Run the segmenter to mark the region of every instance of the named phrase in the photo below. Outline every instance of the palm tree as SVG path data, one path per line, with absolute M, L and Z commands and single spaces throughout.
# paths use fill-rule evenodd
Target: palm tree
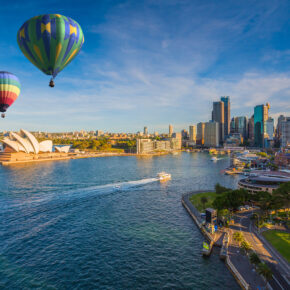
M 260 263 L 258 266 L 258 272 L 259 274 L 264 276 L 267 281 L 267 282 L 272 279 L 272 274 L 273 274 L 271 270 L 268 265 L 264 263 Z
M 242 233 L 240 232 L 235 232 L 233 236 L 234 240 L 238 242 L 239 246 L 241 242 L 244 241 L 244 238 Z
M 251 249 L 252 248 L 251 244 L 244 240 L 241 242 L 241 247 L 247 254 Z
M 258 256 L 254 251 L 252 254 L 251 252 L 249 259 L 250 257 L 250 262 L 255 265 L 257 265 L 261 263 L 261 262 Z

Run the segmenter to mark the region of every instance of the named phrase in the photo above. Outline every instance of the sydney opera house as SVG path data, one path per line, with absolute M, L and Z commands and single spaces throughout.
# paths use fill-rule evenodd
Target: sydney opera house
M 21 129 L 19 133 L 11 132 L 9 133 L 9 137 L 6 137 L 2 140 L 1 140 L 3 148 L 2 152 L 0 154 L 0 162 L 25 161 L 41 159 L 58 158 L 67 156 L 70 148 L 70 146 L 53 146 L 53 142 L 51 140 L 47 140 L 40 142 L 29 132 L 25 130 Z

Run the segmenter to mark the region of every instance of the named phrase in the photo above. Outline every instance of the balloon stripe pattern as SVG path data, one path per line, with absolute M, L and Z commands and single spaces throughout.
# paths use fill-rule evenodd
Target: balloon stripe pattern
M 70 63 L 80 51 L 84 41 L 84 37 L 83 32 L 79 24 L 75 21 L 68 17 L 57 14 L 47 14 L 34 17 L 24 23 L 19 30 L 17 36 L 18 45 L 23 53 L 28 59 L 32 63 L 38 68 L 46 74 L 54 77 Z
M 21 87 L 20 83 L 17 77 L 14 75 L 8 72 L 2 71 L 0 71 L 0 112 L 5 112 L 9 106 L 11 106 L 17 98 L 19 96 Z

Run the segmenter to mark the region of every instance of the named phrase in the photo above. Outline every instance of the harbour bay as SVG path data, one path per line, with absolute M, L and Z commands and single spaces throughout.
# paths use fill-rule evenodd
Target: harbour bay
M 200 253 L 203 237 L 181 204 L 181 197 L 185 192 L 213 188 L 217 181 L 228 187 L 235 187 L 239 177 L 225 176 L 219 172 L 229 164 L 229 159 L 225 158 L 213 163 L 207 153 L 183 153 L 177 155 L 156 156 L 151 158 L 121 157 L 94 158 L 0 167 L 0 197 L 1 239 L 0 286 L 7 288 L 39 288 L 70 289 L 74 288 L 129 289 L 151 289 L 155 288 L 180 289 L 239 289 L 238 285 L 224 264 L 216 254 L 207 259 L 203 259 Z M 171 172 L 172 180 L 165 183 L 158 183 L 155 178 L 159 171 Z M 121 188 L 115 189 L 117 183 Z

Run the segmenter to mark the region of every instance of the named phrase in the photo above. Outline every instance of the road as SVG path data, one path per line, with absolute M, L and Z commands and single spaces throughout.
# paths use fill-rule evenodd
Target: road
M 273 279 L 269 283 L 273 289 L 290 289 L 290 286 L 288 282 L 289 278 L 289 267 L 282 258 L 280 258 L 278 254 L 275 253 L 276 251 L 272 249 L 270 245 L 265 243 L 264 239 L 256 237 L 258 233 L 254 232 L 254 227 L 250 218 L 253 213 L 252 211 L 246 211 L 242 213 L 238 213 L 234 216 L 236 224 L 232 226 L 234 231 L 238 230 L 242 231 L 245 239 L 248 242 L 252 245 L 252 247 L 259 256 L 262 261 L 269 265 L 273 273 Z

